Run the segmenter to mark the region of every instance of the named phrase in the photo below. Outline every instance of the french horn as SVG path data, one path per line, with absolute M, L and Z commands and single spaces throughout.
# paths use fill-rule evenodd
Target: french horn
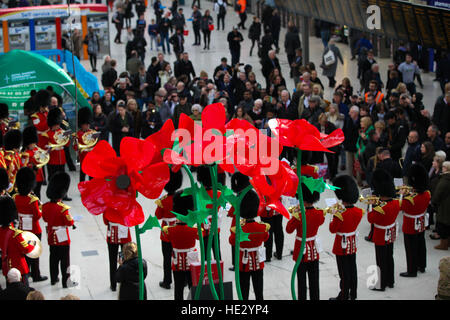
M 77 136 L 74 137 L 77 139 L 78 146 L 78 150 L 81 151 L 92 148 L 97 144 L 100 134 L 101 133 L 94 130 L 88 130 L 83 134 L 80 142 Z
M 35 149 L 34 154 L 34 158 L 37 164 L 36 165 L 37 168 L 41 168 L 46 165 L 49 161 L 50 160 L 50 156 L 48 152 L 36 146 Z
M 65 131 L 61 130 L 58 130 L 54 135 L 54 140 L 57 142 L 54 144 L 48 144 L 48 147 L 51 149 L 56 149 L 64 147 L 69 141 L 70 139 L 70 135 L 71 131 L 69 130 Z
M 25 242 L 30 243 L 34 245 L 34 249 L 30 252 L 25 255 L 28 257 L 34 259 L 39 258 L 42 253 L 42 245 L 40 240 L 34 233 L 27 231 L 22 231 L 22 236 Z

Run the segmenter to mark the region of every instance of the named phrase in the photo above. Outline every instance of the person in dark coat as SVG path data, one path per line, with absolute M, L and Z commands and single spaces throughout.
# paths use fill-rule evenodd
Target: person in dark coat
M 174 53 L 177 57 L 181 56 L 179 55 L 184 52 L 184 37 L 182 33 L 182 30 L 178 28 L 176 31 L 176 33 L 171 36 L 169 40 L 169 43 L 172 44 Z
M 329 40 L 328 45 L 325 49 L 322 58 L 322 62 L 321 67 L 323 70 L 323 75 L 329 78 L 329 86 L 330 88 L 334 88 L 336 84 L 335 76 L 337 71 L 338 61 L 340 61 L 342 65 L 344 62 L 341 53 L 339 49 L 335 44 L 334 40 Z M 324 60 L 324 56 L 329 52 L 327 51 L 332 51 L 334 55 L 335 58 L 333 63 L 327 66 Z
M 139 300 L 139 273 L 138 256 L 137 247 L 135 243 L 131 242 L 123 245 L 123 260 L 119 258 L 119 263 L 120 265 L 116 272 L 116 281 L 120 283 L 119 296 L 119 300 Z M 143 274 L 145 279 L 147 275 L 147 264 L 145 260 L 143 260 Z M 144 284 L 144 300 L 147 300 L 147 293 L 145 283 Z
M 14 300 L 26 300 L 27 295 L 30 291 L 34 291 L 35 289 L 28 286 L 21 281 L 21 274 L 19 270 L 15 268 L 11 268 L 8 272 L 7 277 L 7 284 L 6 289 L 0 291 L 0 300 L 7 300 L 11 301 Z
M 252 45 L 250 51 L 250 56 L 252 56 L 253 49 L 256 41 L 257 45 L 258 50 L 259 49 L 261 33 L 261 24 L 258 17 L 254 16 L 253 18 L 253 22 L 250 26 L 248 35 L 252 42 Z
M 141 137 L 144 139 L 148 137 L 150 135 L 159 131 L 163 124 L 161 118 L 160 113 L 156 110 L 155 105 L 153 101 L 149 101 L 147 104 L 147 111 L 144 113 L 143 117 L 143 121 L 141 131 Z
M 239 63 L 240 59 L 241 42 L 243 41 L 243 37 L 241 33 L 238 30 L 236 26 L 234 26 L 232 31 L 228 34 L 227 39 L 227 40 L 229 44 L 230 53 L 232 58 L 232 64 L 233 68 L 237 64 Z
M 200 26 L 201 26 L 201 30 L 204 36 L 204 50 L 208 50 L 210 49 L 210 45 L 211 35 L 210 25 L 213 25 L 213 19 L 211 15 L 209 10 L 206 10 L 203 16 L 202 15 Z
M 442 96 L 438 98 L 435 104 L 432 118 L 432 122 L 438 126 L 440 133 L 441 137 L 445 139 L 445 134 L 450 131 L 450 90 Z
M 126 105 L 124 101 L 121 100 L 117 102 L 117 113 L 113 114 L 108 124 L 109 129 L 112 134 L 112 142 L 113 148 L 116 152 L 119 157 L 120 154 L 120 145 L 122 138 L 129 136 L 132 137 L 133 135 L 133 125 L 134 121 L 130 113 L 126 109 Z
M 262 68 L 262 73 L 263 75 L 266 79 L 266 90 L 268 91 L 270 87 L 270 76 L 272 72 L 274 69 L 278 69 L 281 74 L 281 69 L 279 61 L 277 57 L 276 58 L 276 54 L 275 50 L 270 50 L 267 57 L 261 60 Z
M 343 128 L 345 139 L 343 143 L 344 149 L 346 153 L 346 168 L 350 174 L 352 173 L 355 156 L 357 150 L 356 145 L 357 140 L 359 136 L 360 119 L 359 118 L 359 107 L 355 106 L 351 106 L 349 113 L 349 117 L 345 117 Z
M 281 18 L 279 14 L 277 9 L 275 9 L 272 14 L 271 25 L 272 33 L 274 41 L 274 45 L 276 46 L 277 54 L 279 51 L 279 41 L 281 25 Z
M 93 123 L 92 128 L 97 131 L 100 132 L 99 141 L 104 140 L 108 141 L 108 137 L 109 133 L 107 126 L 107 118 L 105 114 L 103 112 L 101 104 L 94 104 L 93 109 Z
M 287 56 L 288 62 L 290 66 L 295 62 L 296 53 L 296 49 L 297 49 L 301 48 L 301 43 L 298 30 L 293 23 L 294 22 L 290 22 L 289 21 L 288 30 L 285 37 L 285 41 L 284 45 Z M 292 77 L 292 73 L 291 71 L 291 75 Z

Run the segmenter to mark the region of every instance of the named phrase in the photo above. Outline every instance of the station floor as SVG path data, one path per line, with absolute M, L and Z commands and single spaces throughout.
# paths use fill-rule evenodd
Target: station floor
M 77 230 L 70 229 L 71 244 L 70 261 L 74 271 L 72 275 L 79 283 L 79 287 L 63 289 L 60 282 L 52 287 L 49 280 L 33 284 L 30 279 L 30 285 L 44 294 L 47 299 L 56 300 L 70 292 L 84 300 L 116 300 L 119 292 L 112 292 L 109 287 L 109 276 L 108 253 L 106 241 L 106 229 L 101 216 L 93 216 L 83 207 L 77 187 L 79 172 L 71 172 L 72 181 L 69 196 L 74 200 L 66 203 L 71 207 L 70 212 L 75 217 Z M 369 233 L 370 227 L 366 214 L 358 228 L 359 234 L 357 258 L 358 274 L 358 299 L 365 300 L 431 300 L 435 297 L 439 275 L 438 265 L 441 258 L 450 255 L 449 251 L 440 251 L 433 248 L 438 242 L 429 238 L 430 231 L 426 231 L 427 265 L 425 274 L 419 273 L 417 278 L 401 278 L 398 273 L 406 271 L 406 260 L 402 232 L 394 245 L 395 273 L 395 287 L 384 292 L 375 292 L 367 288 L 373 278 L 375 262 L 375 250 L 373 244 L 365 241 L 364 237 Z M 232 26 L 239 22 L 238 15 L 228 8 L 225 31 L 212 31 L 210 51 L 204 51 L 202 46 L 192 46 L 194 39 L 191 23 L 187 23 L 190 31 L 185 43 L 185 49 L 189 54 L 197 74 L 202 70 L 206 70 L 211 78 L 214 69 L 220 62 L 220 58 L 224 56 L 231 60 L 226 37 Z M 291 300 L 290 281 L 294 262 L 290 253 L 294 246 L 295 235 L 285 233 L 282 261 L 274 259 L 264 265 L 264 298 L 272 300 Z M 145 281 L 149 300 L 173 300 L 173 284 L 171 290 L 160 288 L 158 284 L 163 278 L 161 243 L 159 229 L 152 229 L 141 236 L 143 255 L 148 264 L 148 275 Z M 325 300 L 338 294 L 339 290 L 339 279 L 335 257 L 331 252 L 334 239 L 328 228 L 331 217 L 327 216 L 325 222 L 319 229 L 323 251 L 320 255 L 320 298 Z M 222 223 L 220 240 L 222 256 L 224 261 L 224 281 L 234 281 L 234 273 L 228 270 L 231 265 L 231 249 L 228 242 L 231 219 L 225 218 Z M 339 65 L 336 78 L 338 82 L 344 77 L 349 77 L 357 90 L 359 86 L 356 76 L 357 72 L 356 61 L 351 61 L 349 47 L 343 44 L 338 44 L 344 58 L 344 65 Z M 249 15 L 243 35 L 245 39 L 242 45 L 241 61 L 252 65 L 260 82 L 264 82 L 258 58 L 255 53 L 249 58 L 249 50 L 251 43 L 247 35 L 253 15 Z M 432 112 L 435 100 L 441 93 L 438 83 L 433 81 L 434 73 L 423 74 L 424 89 L 417 89 L 425 94 L 424 103 L 427 109 Z M 118 60 L 118 72 L 125 70 L 125 45 L 114 44 L 115 28 L 111 26 L 111 57 Z M 320 62 L 323 47 L 319 38 L 310 37 L 311 59 L 318 66 Z M 41 274 L 49 276 L 49 251 L 46 237 L 43 233 L 43 252 L 40 260 Z M 280 38 L 281 50 L 278 55 L 284 76 L 288 74 L 287 58 L 283 48 L 285 29 L 282 29 Z M 143 207 L 145 215 L 154 214 L 156 206 L 154 202 L 141 196 L 138 200 Z M 328 190 L 322 194 L 316 207 L 325 208 L 325 198 L 334 197 L 334 193 Z M 389 59 L 377 59 L 380 65 L 384 82 Z M 191 15 L 191 1 L 187 0 L 184 8 L 186 19 Z M 202 1 L 202 12 L 213 7 L 212 2 Z M 147 50 L 146 60 L 148 64 L 155 51 Z M 154 16 L 152 8 L 146 12 L 147 22 Z M 286 76 L 286 81 L 289 89 L 293 89 L 293 80 Z M 329 99 L 332 92 L 327 86 L 324 96 Z M 175 55 L 166 55 L 166 60 L 173 63 Z M 162 4 L 169 8 L 171 0 L 163 0 Z M 89 60 L 82 62 L 89 71 Z M 4 287 L 4 277 L 0 277 L 0 284 Z M 401 228 L 402 218 L 399 214 L 398 221 Z M 43 202 L 47 201 L 43 187 Z M 101 62 L 99 59 L 97 69 L 101 70 Z M 327 85 L 327 79 L 322 76 L 323 83 Z M 255 299 L 251 288 L 250 299 Z M 188 180 L 184 179 L 184 186 L 188 186 Z M 134 242 L 134 230 L 130 231 Z M 358 203 L 362 208 L 366 209 L 365 205 Z M 189 294 L 186 287 L 185 298 Z M 124 32 L 121 40 L 125 42 Z M 228 176 L 227 185 L 231 185 Z M 284 219 L 283 227 L 288 223 Z M 232 297 L 237 297 L 235 290 Z M 214 21 L 217 15 L 213 14 Z

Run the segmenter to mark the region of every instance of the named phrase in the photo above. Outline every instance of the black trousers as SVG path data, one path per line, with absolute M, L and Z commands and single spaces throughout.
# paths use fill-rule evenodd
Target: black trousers
M 275 252 L 277 258 L 281 260 L 284 242 L 284 235 L 282 223 L 282 215 L 276 215 L 269 218 L 261 218 L 262 222 L 270 224 L 269 234 L 269 238 L 264 244 L 266 251 L 266 259 L 270 260 L 272 257 L 273 247 L 273 243 L 275 240 L 276 254 Z
M 407 264 L 407 272 L 413 274 L 417 274 L 417 269 L 426 269 L 426 245 L 424 236 L 424 232 L 412 235 L 408 234 L 404 234 L 404 242 L 406 254 Z
M 250 56 L 252 55 L 253 49 L 255 45 L 256 42 L 257 46 L 257 51 L 259 47 L 259 39 L 251 39 L 252 43 L 250 51 Z
M 306 278 L 308 275 L 309 292 L 310 300 L 319 300 L 319 260 L 308 262 L 301 262 L 297 271 L 298 296 L 298 300 L 307 300 L 307 291 Z
M 171 284 L 172 282 L 172 275 L 171 264 L 172 252 L 173 250 L 171 242 L 161 241 L 162 250 L 163 258 L 163 272 L 164 270 L 163 282 L 166 284 Z
M 89 54 L 90 65 L 91 65 L 92 70 L 95 70 L 96 69 L 97 61 L 97 55 L 95 54 Z
M 328 153 L 327 151 L 326 156 L 328 164 L 328 168 L 329 178 L 332 179 L 335 177 L 338 171 L 339 155 L 339 153 Z
M 122 244 L 118 244 L 108 243 L 109 264 L 110 282 L 111 289 L 112 288 L 116 288 L 117 283 L 115 275 L 117 270 L 117 263 L 118 259 L 119 247 L 120 245 L 120 248 L 124 248 Z
M 48 180 L 49 182 L 51 178 L 54 173 L 61 171 L 61 172 L 65 172 L 65 165 L 52 165 L 48 164 L 47 166 L 48 172 Z
M 74 171 L 76 170 L 75 164 L 74 164 L 70 151 L 70 147 L 65 145 L 64 150 L 66 161 L 66 163 L 69 169 L 69 170 Z
M 384 289 L 388 286 L 394 286 L 394 266 L 393 247 L 393 243 L 385 245 L 375 245 L 376 261 L 377 265 L 380 269 L 379 280 L 378 278 L 379 284 L 379 288 Z
M 240 284 L 242 296 L 243 300 L 249 300 L 250 278 L 251 278 L 256 299 L 257 300 L 263 300 L 263 270 L 254 271 L 246 272 L 240 271 Z
M 193 0 L 192 5 L 192 9 L 196 2 L 197 3 L 199 4 L 197 6 L 199 10 L 200 8 L 201 10 L 200 5 L 200 0 Z
M 59 246 L 55 245 L 56 246 L 50 246 L 50 262 L 49 260 L 50 268 L 50 278 L 51 282 L 55 282 L 58 277 L 59 273 L 59 268 L 60 266 L 62 277 L 62 281 L 63 287 L 67 287 L 67 281 L 69 277 L 68 268 L 70 265 L 70 245 L 63 246 Z
M 37 182 L 35 187 L 33 191 L 36 196 L 40 199 L 41 199 L 41 189 L 43 182 Z
M 192 286 L 192 280 L 190 271 L 173 271 L 174 283 L 174 299 L 177 300 L 184 300 L 184 287 L 187 282 L 188 286 L 189 290 Z
M 203 237 L 204 244 L 205 256 L 205 260 L 206 258 L 207 246 L 209 237 L 209 233 Z M 214 242 L 214 238 L 212 241 L 212 245 L 213 257 L 215 260 L 216 252 Z M 218 234 L 219 245 L 219 249 L 218 256 L 219 254 L 219 259 L 221 259 L 220 240 L 220 234 Z
M 233 245 L 231 246 L 232 258 L 232 264 L 234 268 L 235 265 L 235 246 Z
M 41 277 L 39 263 L 39 258 L 34 259 L 28 258 L 26 255 L 25 257 L 30 270 L 30 276 L 34 279 L 32 280 L 38 279 Z M 41 239 L 42 234 L 36 234 L 40 241 Z
M 336 256 L 338 271 L 340 279 L 340 292 L 338 296 L 338 300 L 349 300 L 347 299 L 355 300 L 357 297 L 357 274 L 356 257 L 356 253 L 351 255 Z
M 232 65 L 235 66 L 239 63 L 240 57 L 240 48 L 238 49 L 230 49 L 231 56 L 232 60 Z
M 222 20 L 222 30 L 224 30 L 225 22 L 224 24 L 225 20 L 225 15 L 217 15 L 217 30 L 221 29 L 220 28 L 220 23 Z
M 121 42 L 121 35 L 122 29 L 122 25 L 118 24 L 115 24 L 116 29 L 117 31 L 116 35 L 114 39 L 114 42 Z
M 208 50 L 210 45 L 211 31 L 209 30 L 202 30 L 204 38 L 204 48 L 208 48 Z
M 246 12 L 244 12 L 239 14 L 240 20 L 240 24 L 239 22 L 238 27 L 242 27 L 242 29 L 245 29 L 245 23 L 247 19 L 247 15 Z
M 200 26 L 195 26 L 193 27 L 195 38 L 195 44 L 196 44 L 200 45 L 201 43 Z

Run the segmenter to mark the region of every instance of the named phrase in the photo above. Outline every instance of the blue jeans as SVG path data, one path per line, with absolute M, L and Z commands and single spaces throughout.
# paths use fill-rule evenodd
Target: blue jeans
M 325 48 L 326 48 L 330 39 L 330 30 L 323 30 L 319 33 L 321 34 L 321 39 L 323 43 L 324 47 Z
M 157 51 L 159 51 L 158 46 L 157 37 L 156 35 L 152 36 L 154 35 L 150 36 L 150 42 L 151 50 L 153 50 L 153 42 L 155 43 L 155 47 Z
M 163 53 L 166 53 L 165 44 L 164 42 L 166 42 L 167 46 L 167 50 L 169 54 L 171 53 L 170 49 L 169 38 L 169 33 L 162 33 L 160 34 L 161 40 L 163 51 Z

